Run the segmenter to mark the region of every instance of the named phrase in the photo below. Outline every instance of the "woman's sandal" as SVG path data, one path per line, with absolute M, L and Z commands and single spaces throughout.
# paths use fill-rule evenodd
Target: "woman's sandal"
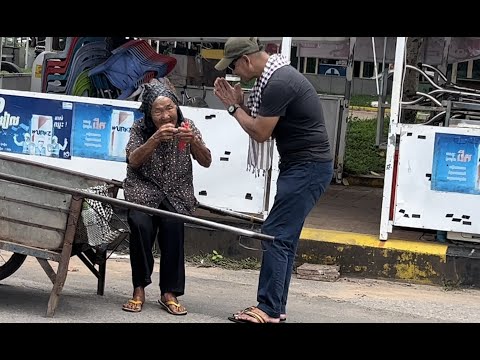
M 166 311 L 173 315 L 185 315 L 187 314 L 187 310 L 179 311 L 179 310 L 181 306 L 179 303 L 173 300 L 166 301 L 164 302 L 160 299 L 159 298 L 158 302 Z M 178 311 L 174 311 L 169 307 L 173 305 L 177 310 Z
M 130 299 L 127 303 L 123 304 L 122 309 L 123 310 L 129 312 L 141 312 L 142 310 L 143 305 L 143 301 L 139 300 Z

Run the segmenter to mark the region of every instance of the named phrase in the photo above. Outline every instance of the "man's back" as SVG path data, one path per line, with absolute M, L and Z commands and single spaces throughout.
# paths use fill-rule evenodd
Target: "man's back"
M 281 116 L 273 132 L 281 159 L 282 164 L 303 161 L 328 161 L 332 160 L 331 152 L 322 109 L 318 95 L 312 85 L 304 76 L 291 66 L 285 66 L 278 69 L 272 74 L 262 94 L 262 101 L 259 111 L 259 116 Z

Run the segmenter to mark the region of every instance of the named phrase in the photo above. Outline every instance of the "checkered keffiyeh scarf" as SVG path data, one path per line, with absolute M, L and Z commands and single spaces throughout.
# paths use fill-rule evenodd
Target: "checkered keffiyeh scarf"
M 278 54 L 272 54 L 269 58 L 261 76 L 261 77 L 256 80 L 247 101 L 247 106 L 250 110 L 252 118 L 256 118 L 261 102 L 261 98 L 263 90 L 274 72 L 278 69 L 291 63 L 285 56 Z M 250 137 L 247 164 L 247 170 L 259 174 L 263 169 L 263 174 L 271 168 L 273 156 L 273 148 L 274 144 L 271 138 L 262 143 L 259 143 Z

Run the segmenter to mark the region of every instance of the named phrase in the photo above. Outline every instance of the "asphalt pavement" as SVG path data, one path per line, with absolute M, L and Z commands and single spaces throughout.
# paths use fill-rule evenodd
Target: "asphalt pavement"
M 129 313 L 121 310 L 121 305 L 131 296 L 130 268 L 128 259 L 108 259 L 106 286 L 104 297 L 96 294 L 96 277 L 75 257 L 71 259 L 68 275 L 54 317 L 48 319 L 45 314 L 52 284 L 36 260 L 30 256 L 18 271 L 0 283 L 0 323 L 230 323 L 226 318 L 234 312 L 255 304 L 258 270 L 230 270 L 214 267 L 200 267 L 188 265 L 186 269 L 187 277 L 186 294 L 179 298 L 189 312 L 186 316 L 173 316 L 164 311 L 157 302 L 159 297 L 158 278 L 158 259 L 155 268 L 152 285 L 147 288 L 146 301 L 142 313 Z M 294 275 L 290 288 L 287 323 L 339 323 L 480 322 L 480 291 L 473 289 L 448 289 L 438 286 L 412 284 L 381 280 L 342 277 L 334 282 L 297 279 Z

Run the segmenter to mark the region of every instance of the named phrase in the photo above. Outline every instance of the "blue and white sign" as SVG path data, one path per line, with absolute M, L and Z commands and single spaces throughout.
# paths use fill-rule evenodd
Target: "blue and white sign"
M 436 133 L 435 139 L 431 185 L 432 190 L 473 194 L 480 194 L 480 165 L 479 153 L 480 136 L 461 135 L 441 133 Z
M 0 95 L 0 151 L 14 153 L 62 158 L 67 159 L 71 159 L 70 144 L 70 140 L 72 124 L 72 103 L 64 101 L 7 95 Z
M 346 66 L 341 65 L 329 64 L 319 64 L 319 69 L 318 73 L 321 74 L 325 75 L 338 76 L 345 77 L 346 75 Z
M 125 148 L 129 139 L 130 129 L 134 122 L 144 116 L 140 111 L 129 108 L 118 108 L 107 105 L 101 105 L 81 103 L 76 103 L 74 109 L 73 144 L 73 155 L 77 157 L 89 158 L 124 162 L 126 158 Z

